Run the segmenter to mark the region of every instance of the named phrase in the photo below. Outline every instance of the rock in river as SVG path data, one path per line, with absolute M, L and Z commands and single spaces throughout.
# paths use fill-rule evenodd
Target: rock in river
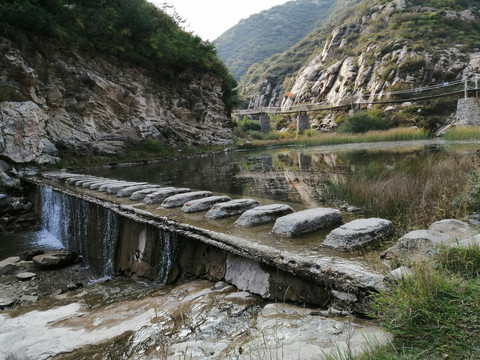
M 322 246 L 341 251 L 348 251 L 360 248 L 381 240 L 387 237 L 393 233 L 394 229 L 391 221 L 377 218 L 371 218 L 367 219 L 357 219 L 345 224 L 328 234 Z
M 235 225 L 246 227 L 252 227 L 273 222 L 278 218 L 295 212 L 291 207 L 285 204 L 269 204 L 271 205 L 259 206 L 243 213 L 235 223 Z
M 342 216 L 339 210 L 330 208 L 316 208 L 312 209 L 306 210 L 284 216 L 277 219 L 273 228 L 272 231 L 275 234 L 281 235 L 289 237 L 294 237 L 324 229 L 341 222 L 342 220 Z
M 65 266 L 73 263 L 76 259 L 78 255 L 74 252 L 70 250 L 64 249 L 56 250 L 45 254 L 38 255 L 33 258 L 33 261 L 35 265 L 41 268 L 48 268 Z
M 205 198 L 189 201 L 183 205 L 181 211 L 187 213 L 199 212 L 201 211 L 208 210 L 216 204 L 219 203 L 231 201 L 231 198 L 227 196 L 211 196 Z
M 206 218 L 211 219 L 218 219 L 236 215 L 240 214 L 246 211 L 256 207 L 260 205 L 260 203 L 252 199 L 238 199 L 214 205 L 206 214 Z

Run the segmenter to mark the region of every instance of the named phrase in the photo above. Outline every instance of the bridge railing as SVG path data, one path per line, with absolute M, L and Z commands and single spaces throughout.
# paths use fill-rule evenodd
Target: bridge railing
M 261 114 L 289 114 L 307 111 L 315 111 L 330 110 L 350 106 L 357 106 L 373 104 L 381 104 L 396 103 L 410 101 L 415 101 L 443 97 L 451 95 L 464 93 L 465 98 L 473 91 L 478 98 L 480 75 L 475 74 L 469 78 L 457 80 L 426 86 L 408 89 L 392 91 L 383 91 L 376 93 L 369 93 L 349 98 L 340 104 L 329 104 L 325 102 L 315 103 L 296 104 L 288 109 L 283 109 L 280 107 L 264 107 L 252 109 L 238 109 L 231 113 L 235 116 Z

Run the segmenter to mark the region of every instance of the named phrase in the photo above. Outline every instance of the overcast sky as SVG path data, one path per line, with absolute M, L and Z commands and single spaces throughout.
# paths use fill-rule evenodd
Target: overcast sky
M 167 0 L 165 1 L 174 6 L 181 17 L 186 20 L 186 30 L 191 31 L 198 35 L 203 39 L 212 41 L 222 34 L 222 33 L 238 23 L 242 19 L 246 18 L 251 15 L 270 8 L 276 5 L 283 4 L 290 0 L 238 0 L 234 1 L 224 0 Z M 148 0 L 158 5 L 164 4 L 165 0 Z

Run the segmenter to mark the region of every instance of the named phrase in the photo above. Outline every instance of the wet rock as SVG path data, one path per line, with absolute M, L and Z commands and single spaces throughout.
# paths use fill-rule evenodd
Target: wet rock
M 32 249 L 34 250 L 29 250 L 19 253 L 18 255 L 20 258 L 20 260 L 27 261 L 31 261 L 33 258 L 34 257 L 38 255 L 44 254 L 44 250 L 40 249 Z
M 20 257 L 16 256 L 14 257 L 10 257 L 1 261 L 0 262 L 0 275 L 10 275 L 15 273 L 19 268 Z
M 394 231 L 392 222 L 388 220 L 376 218 L 371 218 L 367 219 L 357 219 L 341 226 L 328 234 L 325 241 L 323 242 L 323 246 L 340 251 L 348 251 L 364 247 L 380 241 L 391 235 Z
M 23 272 L 16 275 L 17 279 L 21 281 L 28 281 L 36 277 L 36 274 L 31 272 Z
M 12 306 L 15 302 L 14 299 L 7 297 L 0 297 L 0 309 L 4 309 L 4 308 Z
M 238 199 L 214 205 L 206 214 L 206 219 L 218 219 L 237 215 L 256 207 L 261 205 L 258 201 L 251 199 Z
M 162 202 L 161 207 L 166 208 L 171 208 L 183 206 L 187 202 L 212 196 L 212 192 L 208 191 L 198 191 L 196 192 L 191 192 L 174 195 L 167 198 Z
M 269 223 L 274 222 L 277 218 L 293 213 L 294 211 L 290 206 L 283 204 L 270 204 L 272 205 L 259 206 L 243 213 L 235 223 L 235 225 L 246 227 L 251 227 Z
M 131 194 L 130 199 L 130 200 L 135 201 L 142 201 L 146 196 L 147 195 L 156 192 L 162 188 L 159 186 L 155 188 L 153 188 L 145 189 L 137 191 Z
M 147 204 L 152 204 L 161 203 L 168 197 L 179 194 L 188 192 L 192 191 L 188 188 L 180 188 L 169 187 L 165 188 L 162 188 L 156 191 L 145 196 L 143 202 Z
M 336 224 L 342 221 L 342 216 L 339 210 L 328 208 L 316 208 L 312 209 L 306 210 L 284 216 L 277 219 L 273 228 L 272 231 L 275 234 L 281 235 L 289 237 L 294 237 L 324 229 Z
M 51 252 L 33 257 L 33 261 L 35 265 L 41 268 L 49 268 L 66 266 L 74 263 L 78 255 L 74 252 L 70 250 L 65 249 L 56 250 Z
M 122 189 L 117 192 L 117 196 L 120 197 L 128 197 L 132 195 L 134 193 L 141 190 L 148 189 L 158 189 L 161 187 L 158 185 L 152 185 L 147 184 L 143 185 L 135 185 L 128 187 Z
M 181 211 L 187 213 L 191 213 L 203 211 L 208 210 L 218 203 L 226 202 L 231 201 L 231 198 L 227 196 L 210 196 L 205 198 L 189 201 L 183 205 Z

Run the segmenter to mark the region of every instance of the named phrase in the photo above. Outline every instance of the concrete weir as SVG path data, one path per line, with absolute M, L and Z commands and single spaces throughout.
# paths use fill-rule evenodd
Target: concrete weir
M 31 196 L 38 213 L 42 214 L 44 226 L 58 237 L 66 247 L 82 254 L 85 260 L 101 275 L 128 274 L 151 279 L 163 284 L 169 284 L 192 278 L 204 278 L 215 281 L 224 280 L 243 290 L 257 294 L 268 299 L 312 304 L 325 308 L 331 306 L 360 313 L 364 312 L 364 303 L 370 292 L 384 288 L 384 276 L 357 262 L 334 256 L 308 256 L 272 246 L 259 243 L 243 237 L 227 234 L 173 219 L 169 216 L 168 209 L 131 200 L 122 193 L 118 196 L 112 192 L 114 188 L 120 191 L 127 189 L 152 189 L 152 185 L 120 182 L 85 175 L 85 181 L 81 181 L 82 174 L 44 173 L 42 178 L 30 178 Z M 76 181 L 65 182 L 74 177 Z M 133 191 L 132 198 L 138 199 Z M 85 187 L 90 182 L 91 188 Z M 205 197 L 212 195 L 205 192 Z

